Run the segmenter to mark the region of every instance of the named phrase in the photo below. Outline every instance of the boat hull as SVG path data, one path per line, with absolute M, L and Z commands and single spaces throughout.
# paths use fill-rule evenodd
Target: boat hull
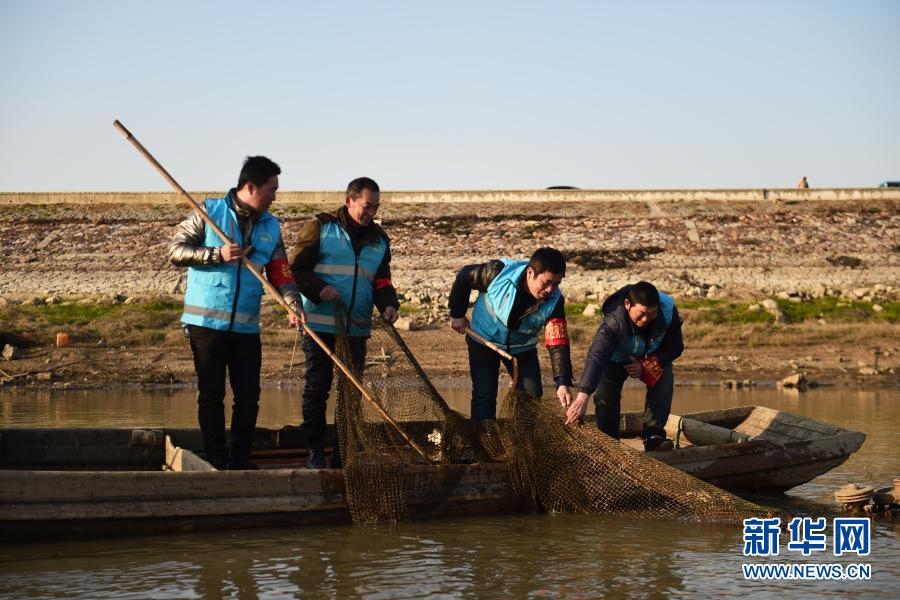
M 297 427 L 286 427 L 279 430 L 258 429 L 254 442 L 254 459 L 265 468 L 257 471 L 216 471 L 194 452 L 200 448 L 200 435 L 197 429 L 0 429 L 0 541 L 69 535 L 131 534 L 162 531 L 269 525 L 309 525 L 349 522 L 351 518 L 345 495 L 343 471 L 335 469 L 305 469 L 305 440 Z M 780 493 L 807 482 L 844 462 L 865 441 L 865 434 L 758 406 L 671 417 L 666 431 L 681 446 L 669 452 L 652 452 L 647 455 L 722 488 L 738 492 Z M 406 465 L 402 474 L 407 503 L 414 519 L 518 512 L 521 507 L 507 465 L 500 463 L 440 465 Z M 640 414 L 623 414 L 623 443 L 639 444 Z

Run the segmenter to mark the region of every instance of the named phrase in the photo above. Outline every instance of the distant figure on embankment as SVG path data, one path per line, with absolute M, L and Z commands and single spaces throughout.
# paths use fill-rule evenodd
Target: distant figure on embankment
M 806 176 L 802 176 L 797 185 L 798 190 L 799 189 L 808 189 L 809 187 L 808 181 Z

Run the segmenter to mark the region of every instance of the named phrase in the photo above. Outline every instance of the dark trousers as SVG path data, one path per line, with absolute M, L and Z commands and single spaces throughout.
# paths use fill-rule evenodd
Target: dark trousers
M 512 366 L 511 361 L 502 358 L 493 350 L 468 338 L 467 339 L 470 371 L 472 384 L 471 417 L 473 421 L 492 420 L 496 418 L 496 406 L 499 370 L 501 362 L 511 376 Z M 514 355 L 518 365 L 518 377 L 517 388 L 536 398 L 540 398 L 543 394 L 539 361 L 536 348 Z
M 324 446 L 324 439 L 326 428 L 326 406 L 333 379 L 334 364 L 326 352 L 309 336 L 304 336 L 300 343 L 306 358 L 302 406 L 303 426 L 307 436 L 309 448 L 321 450 Z M 349 338 L 351 356 L 354 364 L 362 366 L 366 356 L 366 337 L 353 336 Z M 333 352 L 335 345 L 335 335 L 316 332 Z M 334 446 L 336 451 L 337 445 L 335 441 Z
M 597 417 L 597 424 L 601 431 L 616 439 L 620 439 L 621 401 L 621 394 L 624 383 L 628 376 L 623 364 L 609 362 L 604 371 L 594 397 Z M 647 387 L 644 413 L 642 419 L 642 438 L 647 439 L 654 435 L 665 436 L 665 425 L 670 413 L 674 389 L 674 378 L 671 364 L 664 369 L 662 377 L 653 387 Z
M 198 419 L 202 434 L 207 458 L 218 461 L 227 461 L 224 402 L 226 369 L 233 395 L 231 434 L 231 462 L 236 463 L 248 461 L 250 457 L 252 440 L 257 418 L 260 393 L 261 343 L 259 334 L 243 334 L 217 330 L 189 325 L 191 347 L 198 380 Z

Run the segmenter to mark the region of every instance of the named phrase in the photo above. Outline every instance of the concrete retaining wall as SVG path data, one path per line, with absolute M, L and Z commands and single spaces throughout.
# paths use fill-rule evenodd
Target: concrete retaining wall
M 513 203 L 528 202 L 611 202 L 632 201 L 655 202 L 692 201 L 799 201 L 900 200 L 900 188 L 855 188 L 823 189 L 707 189 L 677 190 L 483 190 L 461 191 L 387 191 L 382 194 L 383 203 L 470 203 L 503 202 Z M 56 192 L 52 193 L 0 192 L 0 205 L 37 204 L 167 204 L 181 201 L 177 194 L 168 192 Z M 293 204 L 334 205 L 343 202 L 343 192 L 313 191 L 298 192 L 282 191 L 278 193 L 278 203 L 282 205 Z M 225 192 L 191 192 L 192 197 L 198 201 L 204 198 L 222 196 Z

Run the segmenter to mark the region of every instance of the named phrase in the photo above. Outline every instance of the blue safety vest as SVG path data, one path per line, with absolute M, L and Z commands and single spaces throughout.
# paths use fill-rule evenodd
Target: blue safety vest
M 555 290 L 547 300 L 538 303 L 528 315 L 520 321 L 516 330 L 510 330 L 508 322 L 520 281 L 527 266 L 527 261 L 515 261 L 507 259 L 500 259 L 504 264 L 503 270 L 492 280 L 485 292 L 480 292 L 474 306 L 471 326 L 474 331 L 488 340 L 502 346 L 511 353 L 519 353 L 535 348 L 539 334 L 561 298 L 559 289 Z
M 654 352 L 660 345 L 671 322 L 675 304 L 673 298 L 667 294 L 660 292 L 659 312 L 663 317 L 666 326 L 659 331 L 647 342 L 643 336 L 636 332 L 632 335 L 631 339 L 618 345 L 611 360 L 617 363 L 628 363 L 631 357 L 644 358 Z
M 374 297 L 373 286 L 376 273 L 387 251 L 387 241 L 379 235 L 377 243 L 363 243 L 358 256 L 355 251 L 349 234 L 338 221 L 322 223 L 319 246 L 319 260 L 313 270 L 322 281 L 336 288 L 340 295 L 340 300 L 315 303 L 303 296 L 303 306 L 307 316 L 307 324 L 314 331 L 333 334 L 357 336 L 369 336 L 371 331 Z
M 253 274 L 239 263 L 192 266 L 188 268 L 187 288 L 182 322 L 218 330 L 233 331 L 237 333 L 259 333 L 260 300 L 263 293 L 263 286 Z M 251 230 L 250 243 L 254 250 L 247 258 L 260 270 L 269 262 L 280 238 L 280 225 L 276 218 L 265 211 L 258 219 Z M 226 235 L 240 231 L 230 195 L 220 199 L 207 199 L 204 203 L 207 214 Z M 220 247 L 225 244 L 210 227 L 204 226 L 205 236 L 202 245 L 209 247 Z

